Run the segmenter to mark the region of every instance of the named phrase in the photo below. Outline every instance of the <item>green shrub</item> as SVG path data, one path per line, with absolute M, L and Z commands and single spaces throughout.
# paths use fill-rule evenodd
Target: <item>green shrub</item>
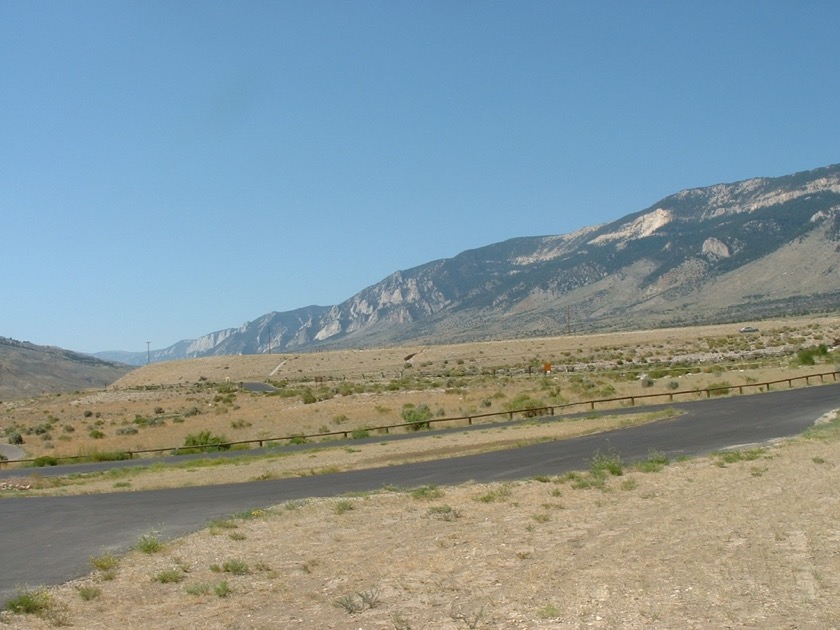
M 38 467 L 55 466 L 59 464 L 58 459 L 52 456 L 41 456 L 36 458 L 35 458 L 32 464 L 33 466 Z
M 818 344 L 820 346 L 802 349 L 797 352 L 797 360 L 802 365 L 815 365 L 817 357 L 823 358 L 828 354 L 828 350 L 826 344 Z
M 430 428 L 429 420 L 434 416 L 428 405 L 424 404 L 415 405 L 410 403 L 403 405 L 401 414 L 404 421 L 410 423 L 409 430 L 416 431 Z
M 614 449 L 609 449 L 605 454 L 600 451 L 596 451 L 590 463 L 590 471 L 593 476 L 598 477 L 605 477 L 607 474 L 615 476 L 619 476 L 623 475 L 623 464 L 620 456 Z
M 766 454 L 766 449 L 762 447 L 757 447 L 751 449 L 737 450 L 718 452 L 714 454 L 718 459 L 718 465 L 722 465 L 746 461 L 752 461 L 764 457 Z
M 336 502 L 334 509 L 337 514 L 341 514 L 354 509 L 354 505 L 351 501 L 346 499 L 343 499 Z
M 22 435 L 17 431 L 13 431 L 7 432 L 8 443 L 12 445 L 20 445 L 25 444 Z
M 219 435 L 213 435 L 208 429 L 195 434 L 190 434 L 186 436 L 184 443 L 184 447 L 197 452 L 219 451 L 231 449 L 226 437 Z
M 559 479 L 564 483 L 569 482 L 572 488 L 579 489 L 604 488 L 606 483 L 606 475 L 602 473 L 600 474 L 582 474 L 578 472 L 569 472 Z
M 475 500 L 484 503 L 505 502 L 512 494 L 512 489 L 511 485 L 506 483 L 488 491 L 486 494 L 475 497 Z
M 525 393 L 523 393 L 505 403 L 504 407 L 506 411 L 515 412 L 522 412 L 524 417 L 535 417 L 547 414 L 546 405 L 541 399 L 533 398 Z
M 427 515 L 431 518 L 450 522 L 460 518 L 461 514 L 458 510 L 446 504 L 443 505 L 430 507 L 427 511 Z
M 149 554 L 155 553 L 161 551 L 163 548 L 163 544 L 157 536 L 153 534 L 142 535 L 135 546 L 135 549 L 144 553 Z
M 114 570 L 118 567 L 120 560 L 119 558 L 110 553 L 108 553 L 98 556 L 90 557 L 90 564 L 94 569 L 102 571 L 110 571 Z
M 5 609 L 16 614 L 35 614 L 43 612 L 49 609 L 51 602 L 49 594 L 45 589 L 38 589 L 36 590 L 23 590 L 18 592 L 16 596 L 9 600 L 6 604 Z
M 444 496 L 444 491 L 438 487 L 433 485 L 426 485 L 412 489 L 411 494 L 412 498 L 417 499 L 428 500 L 438 498 Z
M 101 462 L 122 461 L 131 459 L 131 455 L 127 452 L 123 451 L 99 451 L 94 449 L 81 453 L 75 461 L 78 462 Z
M 651 449 L 649 450 L 647 459 L 636 464 L 637 469 L 642 472 L 658 472 L 669 464 L 669 458 L 662 452 Z
M 202 582 L 189 585 L 184 589 L 188 594 L 197 596 L 209 594 L 211 589 L 210 585 Z
M 183 581 L 186 577 L 183 571 L 179 569 L 166 569 L 157 574 L 154 578 L 155 581 L 162 583 L 177 583 Z
M 90 601 L 97 598 L 101 595 L 102 590 L 98 587 L 90 585 L 85 585 L 83 586 L 78 586 L 77 591 L 80 597 L 84 601 Z
M 720 382 L 714 382 L 709 384 L 707 388 L 711 396 L 722 396 L 730 394 L 731 384 L 725 380 Z

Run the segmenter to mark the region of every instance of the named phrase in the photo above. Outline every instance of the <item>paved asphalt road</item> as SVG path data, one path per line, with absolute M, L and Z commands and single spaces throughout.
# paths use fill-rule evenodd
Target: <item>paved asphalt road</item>
M 141 535 L 156 532 L 162 539 L 180 536 L 206 526 L 211 519 L 299 498 L 334 496 L 349 492 L 376 489 L 388 484 L 410 487 L 427 484 L 455 484 L 471 480 L 492 481 L 528 478 L 535 475 L 555 475 L 587 468 L 587 462 L 597 450 L 616 449 L 625 461 L 644 459 L 652 448 L 674 457 L 682 455 L 700 455 L 724 448 L 759 443 L 800 433 L 826 412 L 840 408 L 840 383 L 816 387 L 669 405 L 686 411 L 680 418 L 558 442 L 548 442 L 517 449 L 369 470 L 240 484 L 65 497 L 13 498 L 0 500 L 0 603 L 5 602 L 21 587 L 58 584 L 89 572 L 88 559 L 105 551 L 120 552 L 129 548 Z

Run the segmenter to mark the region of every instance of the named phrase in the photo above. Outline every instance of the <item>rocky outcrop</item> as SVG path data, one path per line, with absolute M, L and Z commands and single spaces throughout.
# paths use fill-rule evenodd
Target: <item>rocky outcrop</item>
M 359 347 L 416 341 L 447 342 L 533 335 L 554 335 L 571 329 L 592 331 L 646 325 L 670 325 L 813 311 L 840 307 L 840 275 L 832 271 L 840 262 L 840 164 L 777 178 L 760 178 L 682 191 L 612 223 L 589 227 L 570 234 L 512 239 L 395 273 L 335 306 L 312 306 L 288 312 L 267 314 L 238 328 L 217 331 L 154 353 L 155 359 L 226 354 L 298 351 L 321 347 Z

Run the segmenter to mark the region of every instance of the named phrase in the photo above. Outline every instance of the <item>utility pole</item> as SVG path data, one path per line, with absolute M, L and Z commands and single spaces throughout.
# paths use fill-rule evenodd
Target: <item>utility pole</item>
M 147 364 L 150 364 L 150 341 L 147 341 Z

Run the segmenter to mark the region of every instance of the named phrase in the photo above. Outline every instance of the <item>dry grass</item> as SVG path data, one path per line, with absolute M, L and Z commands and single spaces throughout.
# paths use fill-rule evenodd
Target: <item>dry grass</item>
M 434 492 L 386 491 L 352 497 L 293 502 L 240 515 L 224 527 L 211 527 L 166 545 L 159 554 L 130 553 L 107 580 L 97 573 L 48 591 L 52 613 L 41 616 L 0 614 L 0 623 L 9 628 L 50 628 L 59 622 L 85 628 L 321 628 L 615 628 L 833 628 L 840 624 L 840 570 L 837 480 L 840 442 L 832 440 L 799 440 L 767 449 L 758 457 L 720 466 L 717 457 L 674 463 L 653 474 L 626 469 L 623 476 L 609 478 L 601 489 L 576 489 L 562 478 L 440 488 Z
M 409 347 L 286 355 L 235 356 L 155 364 L 139 368 L 104 391 L 56 395 L 1 403 L 0 420 L 2 428 L 22 431 L 28 456 L 72 456 L 100 452 L 180 447 L 188 435 L 204 431 L 236 441 L 359 429 L 400 423 L 403 404 L 426 404 L 437 416 L 451 417 L 503 411 L 522 395 L 551 405 L 616 396 L 682 392 L 725 381 L 735 386 L 834 369 L 834 364 L 797 365 L 792 361 L 798 348 L 831 342 L 840 335 L 840 318 L 759 322 L 761 334 L 739 335 L 737 325 L 479 343 L 450 346 Z M 289 397 L 234 391 L 242 380 L 284 384 Z M 306 403 L 302 395 L 307 389 L 317 401 Z M 551 375 L 541 374 L 544 363 L 552 363 Z M 657 377 L 648 382 L 638 380 L 645 373 Z
M 39 615 L 0 614 L 0 624 L 10 628 L 44 628 L 67 624 L 87 628 L 415 628 L 831 628 L 840 626 L 840 532 L 836 486 L 840 447 L 836 428 L 819 439 L 802 438 L 743 455 L 674 462 L 657 472 L 625 471 L 598 484 L 583 484 L 564 477 L 495 484 L 372 493 L 359 496 L 296 502 L 250 512 L 165 545 L 158 553 L 131 552 L 115 567 L 48 591 L 50 607 Z M 137 444 L 175 443 L 197 429 L 241 435 L 305 432 L 320 425 L 354 427 L 396 419 L 405 401 L 447 410 L 497 409 L 520 394 L 567 400 L 582 399 L 609 385 L 617 394 L 669 391 L 674 380 L 682 391 L 723 381 L 736 385 L 834 369 L 833 363 L 804 367 L 792 363 L 797 348 L 840 337 L 837 319 L 759 324 L 761 336 L 738 336 L 738 326 L 592 337 L 284 357 L 231 357 L 142 368 L 108 391 L 5 402 L 2 426 L 36 426 L 53 416 L 53 431 L 70 439 L 26 437 L 30 453 L 60 453 L 100 447 L 135 448 Z M 441 442 L 430 435 L 400 444 L 343 445 L 290 457 L 247 461 L 220 471 L 225 482 L 376 465 L 513 445 L 539 439 L 558 439 L 619 421 L 590 419 L 542 426 L 527 423 L 505 430 L 491 427 Z M 287 379 L 291 383 L 391 382 L 401 372 L 421 373 L 423 379 L 455 379 L 439 388 L 422 387 L 333 397 L 316 403 L 237 392 L 233 402 L 214 401 L 227 380 Z M 155 468 L 124 478 L 97 478 L 43 492 L 135 490 L 192 483 L 190 469 Z M 621 373 L 652 371 L 674 357 L 690 357 L 700 369 L 684 377 L 664 376 L 648 388 Z M 116 436 L 137 414 L 168 420 L 160 426 L 143 426 L 134 436 Z M 527 376 L 527 368 L 550 360 L 576 371 Z M 172 418 L 195 405 L 203 412 L 175 423 Z M 93 441 L 86 433 L 98 426 L 106 436 Z M 153 384 L 174 386 L 150 391 L 130 388 Z M 201 467 L 201 477 L 212 481 L 213 469 Z
M 32 476 L 15 479 L 15 486 L 21 490 L 10 489 L 4 494 L 46 496 L 151 490 L 165 488 L 247 482 L 370 468 L 474 454 L 551 440 L 557 440 L 651 422 L 675 415 L 674 409 L 661 412 L 577 419 L 547 424 L 527 422 L 504 428 L 490 426 L 478 431 L 448 434 L 444 440 L 438 435 L 421 436 L 410 440 L 385 441 L 365 444 L 346 442 L 339 444 L 313 445 L 312 449 L 292 454 L 245 457 L 229 460 L 209 459 L 168 466 L 151 461 L 149 465 L 136 468 L 111 470 L 103 473 L 57 477 L 40 476 L 34 468 Z

